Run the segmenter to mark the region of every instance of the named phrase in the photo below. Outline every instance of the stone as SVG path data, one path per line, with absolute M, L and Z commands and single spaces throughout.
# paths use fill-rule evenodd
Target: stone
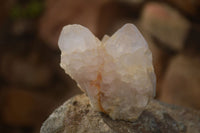
M 102 5 L 103 5 L 111 0 L 94 0 L 96 1 L 90 0 L 86 0 L 82 1 L 82 0 L 69 1 L 63 0 L 58 0 L 55 4 L 55 2 L 51 0 L 47 0 L 45 4 L 46 4 L 46 9 L 44 13 L 39 22 L 39 29 L 38 27 L 39 32 L 39 36 L 52 48 L 56 49 L 58 48 L 57 43 L 60 31 L 61 31 L 63 26 L 67 24 L 77 23 L 85 26 L 89 28 L 93 33 L 97 33 L 97 25 L 99 18 L 98 18 Z M 55 14 L 60 14 L 58 15 Z
M 21 53 L 12 50 L 13 52 L 10 52 L 11 50 L 7 52 L 5 53 L 4 53 L 1 59 L 0 72 L 3 78 L 7 80 L 9 82 L 13 84 L 17 84 L 17 85 L 21 84 L 27 86 L 34 87 L 38 87 L 47 85 L 51 79 L 52 75 L 52 72 L 50 68 L 43 63 L 38 63 L 36 59 L 36 62 L 34 57 L 38 55 L 39 54 L 35 52 L 32 54 L 27 55 L 27 57 L 25 58 L 19 55 Z M 12 76 L 11 74 L 12 72 Z
M 172 59 L 168 69 L 165 76 L 163 80 L 162 89 L 159 100 L 172 104 L 174 104 L 179 105 L 196 109 L 200 110 L 200 102 L 199 104 L 200 98 L 199 99 L 200 90 L 200 82 L 199 84 L 200 78 L 200 73 L 199 69 L 200 67 L 200 63 L 199 56 L 191 56 L 183 54 L 180 54 Z
M 38 128 L 42 122 L 48 115 L 53 109 L 54 104 L 55 106 L 55 101 L 49 97 L 45 96 L 42 95 L 35 92 L 31 92 L 26 90 L 13 88 L 4 88 L 0 93 L 0 100 L 1 110 L 0 114 L 1 120 L 4 124 L 11 126 L 24 127 Z
M 61 50 L 61 66 L 65 71 L 68 74 L 76 81 L 78 85 L 88 96 L 94 109 L 108 114 L 111 118 L 116 119 L 122 119 L 131 121 L 138 117 L 143 109 L 148 104 L 149 100 L 155 96 L 155 76 L 153 67 L 152 62 L 152 57 L 151 52 L 148 47 L 148 45 L 139 31 L 133 24 L 126 24 L 121 28 L 109 38 L 108 38 L 102 42 L 95 37 L 88 29 L 80 25 L 69 25 L 64 27 L 61 33 L 58 43 Z
M 159 98 L 160 94 L 160 93 L 162 90 L 162 86 L 163 78 L 165 75 L 167 68 L 172 57 L 171 53 L 170 53 L 157 45 L 157 44 L 153 39 L 150 34 L 146 33 L 144 29 L 142 27 L 140 28 L 144 36 L 144 37 L 148 43 L 149 45 L 150 51 L 151 49 L 153 59 L 153 63 L 155 71 L 157 81 L 155 82 L 157 83 L 156 86 L 156 98 Z
M 145 132 L 152 133 L 199 133 L 200 129 L 200 112 L 193 110 L 175 106 L 162 103 L 158 101 L 154 100 L 150 101 L 150 102 L 146 108 L 142 113 L 138 119 L 132 122 L 129 122 L 121 120 L 113 120 L 109 117 L 102 113 L 93 110 L 89 103 L 90 102 L 87 96 L 84 93 L 83 95 L 79 95 L 72 98 L 67 101 L 61 106 L 55 110 L 43 124 L 41 128 L 40 133 L 147 133 Z
M 152 37 L 156 42 L 160 42 L 161 46 L 159 46 L 166 49 L 166 50 L 170 49 L 170 50 L 178 52 L 182 50 L 184 47 L 184 42 L 190 27 L 190 22 L 176 10 L 168 5 L 166 4 L 158 3 L 154 2 L 150 2 L 145 5 L 145 6 L 142 12 L 141 19 L 141 24 L 145 31 L 152 36 Z
M 192 23 L 192 24 L 188 33 L 188 35 L 185 42 L 186 45 L 184 49 L 184 53 L 186 53 L 192 55 L 199 55 L 200 51 L 200 44 L 199 46 L 200 38 L 199 39 L 200 31 L 200 24 L 198 24 Z
M 13 6 L 16 2 L 16 0 L 2 0 L 0 6 L 0 28 L 2 29 L 4 25 L 4 24 L 6 21 L 6 19 L 8 19 L 10 14 L 9 14 L 11 9 L 12 9 Z
M 122 2 L 128 4 L 138 5 L 144 3 L 144 0 L 118 0 L 116 1 Z
M 198 0 L 185 0 L 184 2 L 181 0 L 167 0 L 167 2 L 171 3 L 171 4 L 179 9 L 187 15 L 194 17 L 199 18 L 200 13 L 199 11 L 200 5 L 200 1 Z

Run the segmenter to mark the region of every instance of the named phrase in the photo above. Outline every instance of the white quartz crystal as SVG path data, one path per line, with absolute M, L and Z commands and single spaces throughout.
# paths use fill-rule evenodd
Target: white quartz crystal
M 80 88 L 87 94 L 90 99 L 91 105 L 98 111 L 108 114 L 111 118 L 116 119 L 120 119 L 124 120 L 131 121 L 135 120 L 141 113 L 144 109 L 148 103 L 155 95 L 155 88 L 156 80 L 152 63 L 152 55 L 145 40 L 137 28 L 132 24 L 126 24 L 121 28 L 113 35 L 111 37 L 105 36 L 102 41 L 98 39 L 86 28 L 80 25 L 68 25 L 64 27 L 62 31 L 58 42 L 61 53 L 61 66 L 65 71 L 68 74 L 75 80 Z

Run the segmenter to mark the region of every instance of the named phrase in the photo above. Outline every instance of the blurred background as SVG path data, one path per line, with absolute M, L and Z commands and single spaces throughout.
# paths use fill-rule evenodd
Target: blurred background
M 0 3 L 0 132 L 5 133 L 34 133 L 38 132 L 43 121 L 50 115 L 53 110 L 65 101 L 76 94 L 81 93 L 74 81 L 70 79 L 59 66 L 60 58 L 60 53 L 57 43 L 60 32 L 63 26 L 69 24 L 80 24 L 89 28 L 100 40 L 104 34 L 112 35 L 116 30 L 126 23 L 132 23 L 136 25 L 143 34 L 149 45 L 153 54 L 153 61 L 157 78 L 157 94 L 156 98 L 165 102 L 192 108 L 200 110 L 200 15 L 200 1 L 198 0 L 140 0 L 50 0 L 1 0 Z

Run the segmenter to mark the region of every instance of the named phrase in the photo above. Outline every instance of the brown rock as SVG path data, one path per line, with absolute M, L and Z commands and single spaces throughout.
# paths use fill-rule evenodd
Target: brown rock
M 38 56 L 37 55 L 37 53 L 34 53 L 32 57 L 31 53 L 27 58 L 22 57 L 17 55 L 13 53 L 8 53 L 10 52 L 6 53 L 5 53 L 2 58 L 0 68 L 0 73 L 1 73 L 3 78 L 4 78 L 11 83 L 17 84 L 21 84 L 27 86 L 33 87 L 37 87 L 45 85 L 50 81 L 52 74 L 52 73 L 49 67 L 48 67 L 44 64 L 40 63 L 40 64 L 36 61 L 35 60 L 33 56 Z
M 101 6 L 109 0 L 96 0 L 98 1 L 90 0 L 84 0 L 86 1 L 79 0 L 75 0 L 71 1 L 67 0 L 59 0 L 55 2 L 51 0 L 47 0 L 46 2 L 47 6 L 46 11 L 40 21 L 39 32 L 40 35 L 43 40 L 50 44 L 53 48 L 57 48 L 57 43 L 59 35 L 63 26 L 69 24 L 80 24 L 88 28 L 95 34 L 97 33 L 97 29 L 98 17 Z
M 146 33 L 144 29 L 142 27 L 141 29 L 143 34 L 145 38 L 148 43 L 150 49 L 152 53 L 153 59 L 154 71 L 155 69 L 157 83 L 156 86 L 156 98 L 159 98 L 160 94 L 162 88 L 161 88 L 163 80 L 163 78 L 165 74 L 166 70 L 168 66 L 168 64 L 172 56 L 171 53 L 170 53 L 157 45 L 153 40 L 150 35 L 151 34 Z
M 126 3 L 127 4 L 139 5 L 140 4 L 144 2 L 146 0 L 117 0 L 117 1 Z
M 185 1 L 179 0 L 169 0 L 167 1 L 174 5 L 178 8 L 180 9 L 188 15 L 193 16 L 194 16 L 198 17 L 200 14 L 199 10 L 200 6 L 200 1 L 198 0 L 183 0 Z
M 171 7 L 165 4 L 160 3 L 150 2 L 151 3 L 147 3 L 142 13 L 141 20 L 142 28 L 143 26 L 144 30 L 150 34 L 156 42 L 161 42 L 156 44 L 159 44 L 163 46 L 159 46 L 168 50 L 169 49 L 174 51 L 178 51 L 182 50 L 184 46 L 184 42 L 190 26 L 189 22 L 177 11 Z
M 199 34 L 200 36 L 200 23 L 198 24 L 194 24 L 194 23 L 192 24 L 187 36 L 185 44 L 186 44 L 184 51 L 184 53 L 186 53 L 192 55 L 199 55 L 200 53 L 200 44 L 199 46 L 200 39 Z
M 54 101 L 49 98 L 36 93 L 23 90 L 16 89 L 12 89 L 6 88 L 7 89 L 1 91 L 0 98 L 0 103 L 1 107 L 0 111 L 0 116 L 2 119 L 3 123 L 11 126 L 25 127 L 27 127 L 25 126 L 34 128 L 38 126 L 45 118 L 49 112 L 52 108 L 55 103 Z
M 129 122 L 121 120 L 113 120 L 107 116 L 101 113 L 94 111 L 90 106 L 88 97 L 84 95 L 79 95 L 72 98 L 66 102 L 52 113 L 49 117 L 43 124 L 40 131 L 42 133 L 74 133 L 72 132 L 81 133 L 136 133 L 140 132 L 143 133 L 149 132 L 148 133 L 162 132 L 168 133 L 166 132 L 175 133 L 198 133 L 200 130 L 200 113 L 193 110 L 187 109 L 182 108 L 169 105 L 153 100 L 149 104 L 138 119 L 133 122 Z
M 9 12 L 12 7 L 16 1 L 17 0 L 1 0 L 0 9 L 0 29 L 2 25 L 8 17 L 10 12 Z
M 200 90 L 200 73 L 199 69 L 200 67 L 200 63 L 199 56 L 193 57 L 186 56 L 184 55 L 179 55 L 173 59 L 166 73 L 166 75 L 163 82 L 160 100 L 165 102 L 183 106 L 190 107 L 197 109 L 200 109 L 200 96 L 199 98 Z

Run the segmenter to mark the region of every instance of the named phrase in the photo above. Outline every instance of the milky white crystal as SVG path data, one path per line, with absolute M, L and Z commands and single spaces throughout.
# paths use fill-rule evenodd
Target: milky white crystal
M 75 80 L 80 88 L 87 94 L 94 109 L 107 114 L 114 119 L 121 119 L 131 121 L 137 118 L 141 113 L 150 100 L 155 96 L 155 87 L 156 81 L 153 67 L 152 62 L 152 55 L 145 40 L 137 28 L 132 24 L 126 24 L 115 33 L 111 37 L 105 36 L 102 41 L 97 38 L 86 28 L 80 25 L 68 25 L 64 27 L 62 31 L 58 42 L 61 53 L 61 66 L 65 71 L 68 74 Z

